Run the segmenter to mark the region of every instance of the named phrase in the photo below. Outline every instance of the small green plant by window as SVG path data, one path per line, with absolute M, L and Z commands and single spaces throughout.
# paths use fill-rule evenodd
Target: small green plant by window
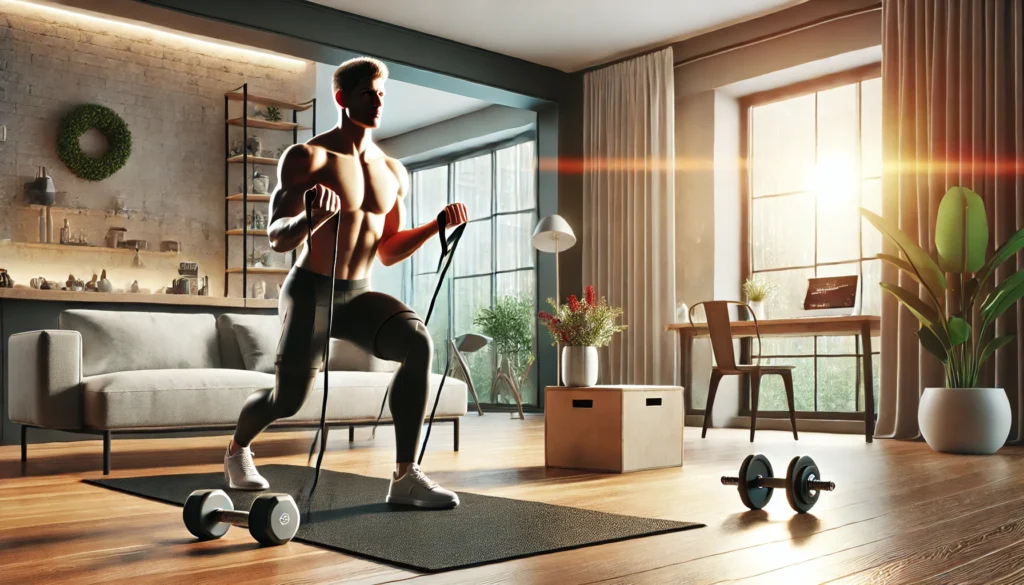
M 752 276 L 746 280 L 742 288 L 743 292 L 747 298 L 748 302 L 761 302 L 766 300 L 773 296 L 777 289 L 777 285 L 760 276 Z

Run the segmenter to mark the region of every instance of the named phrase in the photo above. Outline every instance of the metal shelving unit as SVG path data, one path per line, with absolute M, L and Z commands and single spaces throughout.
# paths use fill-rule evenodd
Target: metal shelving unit
M 248 266 L 250 244 L 255 245 L 253 238 L 267 235 L 266 230 L 250 229 L 249 212 L 250 203 L 269 203 L 270 194 L 252 194 L 248 193 L 250 168 L 261 165 L 277 167 L 278 159 L 242 154 L 231 156 L 230 151 L 230 128 L 241 128 L 243 153 L 247 147 L 250 127 L 273 131 L 292 132 L 292 144 L 297 143 L 299 130 L 310 130 L 316 134 L 316 97 L 305 103 L 294 103 L 249 93 L 247 83 L 225 94 L 224 108 L 225 114 L 225 176 L 224 238 L 225 260 L 224 296 L 228 297 L 230 292 L 231 274 L 242 274 L 242 298 L 249 298 L 248 274 L 288 274 L 289 268 L 258 268 Z M 273 122 L 249 116 L 249 104 L 272 106 L 292 112 L 292 122 Z M 242 203 L 243 223 L 241 228 L 229 227 L 231 202 Z M 231 243 L 239 238 L 242 242 L 242 267 L 230 267 Z M 241 165 L 242 179 L 241 192 L 232 192 L 230 187 L 231 165 Z M 298 121 L 298 113 L 311 110 L 312 122 L 310 126 L 301 126 Z M 242 106 L 241 115 L 231 116 L 230 102 L 240 102 Z M 292 251 L 292 265 L 296 259 L 296 252 Z

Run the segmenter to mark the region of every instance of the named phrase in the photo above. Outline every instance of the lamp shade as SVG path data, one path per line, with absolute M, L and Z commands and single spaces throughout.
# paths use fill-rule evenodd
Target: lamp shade
M 563 251 L 573 246 L 577 242 L 573 231 L 566 220 L 559 215 L 555 214 L 544 217 L 538 223 L 534 231 L 531 241 L 533 247 L 539 251 L 552 253 Z

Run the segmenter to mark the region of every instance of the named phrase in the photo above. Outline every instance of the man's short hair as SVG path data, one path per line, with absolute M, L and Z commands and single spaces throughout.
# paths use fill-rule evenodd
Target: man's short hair
M 343 95 L 347 94 L 363 80 L 387 79 L 389 73 L 385 63 L 370 57 L 357 57 L 342 63 L 336 70 L 333 77 L 333 92 L 341 91 Z

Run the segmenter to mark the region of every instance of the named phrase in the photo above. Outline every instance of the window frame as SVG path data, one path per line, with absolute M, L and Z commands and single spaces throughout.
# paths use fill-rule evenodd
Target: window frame
M 539 157 L 536 132 L 532 129 L 510 138 L 428 160 L 407 167 L 410 177 L 410 197 L 406 212 L 414 224 L 417 216 L 416 199 L 413 187 L 413 173 L 446 167 L 447 179 L 446 204 L 453 203 L 455 194 L 455 167 L 457 163 L 483 156 L 490 156 L 490 183 L 491 213 L 485 217 L 471 220 L 467 223 L 490 222 L 491 242 L 490 272 L 456 275 L 454 262 L 446 279 L 450 282 L 446 302 L 448 319 L 447 330 L 454 333 L 455 308 L 454 281 L 489 276 L 492 306 L 495 299 L 498 277 L 503 274 L 532 271 L 534 275 L 533 303 L 535 308 L 539 306 L 538 258 L 536 249 L 532 249 L 532 267 L 497 270 L 497 258 L 498 248 L 494 245 L 497 235 L 497 217 L 531 213 L 535 222 L 540 209 L 539 192 L 539 165 L 535 163 L 533 171 L 534 196 L 530 208 L 497 212 L 497 152 L 526 143 L 533 143 L 534 161 Z M 543 407 L 543 389 L 538 386 L 539 366 L 539 329 L 535 328 L 533 350 L 536 361 L 531 369 L 529 378 L 537 389 L 535 402 L 522 404 L 523 411 L 533 413 L 541 412 Z M 409 305 L 417 303 L 415 278 L 435 274 L 436 267 L 430 268 L 430 261 L 426 262 L 427 271 L 420 272 L 415 254 L 410 260 L 407 276 L 409 280 Z M 516 410 L 516 406 L 490 402 L 481 402 L 480 406 L 486 411 L 511 412 Z M 478 389 L 478 393 L 490 389 Z
M 753 242 L 751 238 L 752 222 L 751 172 L 749 162 L 752 137 L 751 118 L 754 107 L 865 81 L 881 77 L 881 62 L 863 66 L 748 95 L 739 99 L 740 121 L 740 162 L 741 228 L 740 265 L 742 282 L 752 275 Z M 810 358 L 814 366 L 814 411 L 796 411 L 797 419 L 863 421 L 863 410 L 848 412 L 818 411 L 818 358 L 857 358 L 854 404 L 859 410 L 864 407 L 860 392 L 862 373 L 859 354 L 863 347 L 858 335 L 855 344 L 855 353 L 819 353 L 817 338 L 826 336 L 814 336 L 814 353 L 782 356 L 782 358 Z M 863 227 L 858 232 L 858 243 L 861 247 L 861 252 L 857 259 L 832 262 L 818 262 L 818 241 L 815 235 L 814 250 L 814 263 L 806 268 L 856 263 L 863 281 Z M 749 378 L 744 376 L 740 384 L 740 416 L 751 416 Z M 752 358 L 752 339 L 743 339 L 740 344 L 741 359 L 747 364 Z M 788 411 L 758 410 L 758 417 L 788 419 Z M 872 346 L 872 361 L 877 364 L 880 357 L 880 343 Z M 858 140 L 863 121 L 861 117 L 861 97 L 858 91 Z M 761 270 L 757 272 L 767 272 L 800 269 L 800 265 L 782 268 Z M 859 306 L 863 306 L 864 286 L 859 289 Z M 873 389 L 873 380 L 865 384 L 865 392 Z M 817 112 L 815 112 L 815 144 L 817 144 Z M 757 199 L 776 197 L 785 194 L 772 194 Z M 696 414 L 704 414 L 704 409 L 692 411 Z M 819 219 L 815 211 L 815 227 Z M 858 177 L 863 183 L 864 177 Z

